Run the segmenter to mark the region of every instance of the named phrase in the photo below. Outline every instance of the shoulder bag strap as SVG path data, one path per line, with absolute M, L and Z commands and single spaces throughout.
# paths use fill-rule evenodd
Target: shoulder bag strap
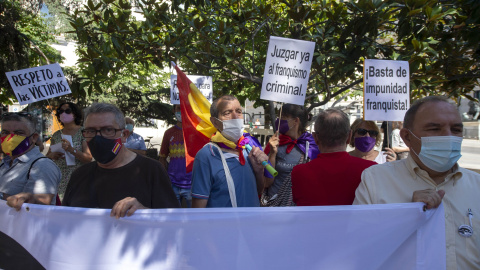
M 220 147 L 214 143 L 211 142 L 207 144 L 209 144 L 216 147 L 219 151 L 222 162 L 224 168 L 227 184 L 229 191 L 230 198 L 232 205 L 232 207 L 237 207 L 235 188 L 233 180 L 225 158 Z
M 30 177 L 30 172 L 34 164 L 39 160 L 44 158 L 48 158 L 44 156 L 45 157 L 40 157 L 33 161 L 31 164 L 27 174 L 27 179 L 31 178 Z

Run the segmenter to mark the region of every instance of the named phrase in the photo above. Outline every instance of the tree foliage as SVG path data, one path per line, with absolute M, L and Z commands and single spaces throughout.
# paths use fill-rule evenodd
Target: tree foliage
M 364 58 L 404 60 L 410 62 L 412 99 L 434 94 L 445 95 L 454 98 L 465 96 L 478 84 L 480 55 L 480 2 L 473 0 L 386 0 L 364 0 L 344 2 L 332 1 L 274 0 L 180 0 L 168 1 L 146 0 L 129 1 L 125 0 L 90 0 L 70 14 L 70 23 L 78 40 L 79 50 L 78 94 L 82 97 L 104 92 L 118 96 L 117 101 L 126 102 L 126 107 L 152 109 L 147 105 L 152 102 L 161 104 L 167 95 L 161 70 L 173 60 L 189 73 L 214 76 L 214 95 L 232 94 L 242 99 L 258 100 L 257 105 L 266 105 L 273 111 L 273 104 L 259 99 L 269 37 L 276 36 L 313 41 L 316 45 L 305 106 L 310 110 L 361 88 Z M 149 116 L 162 117 L 164 111 L 159 109 Z M 145 20 L 136 20 L 133 13 L 141 13 Z M 140 115 L 148 112 L 139 110 Z
M 98 79 L 107 78 L 110 72 L 123 69 L 126 62 L 131 61 L 147 66 L 152 64 L 162 68 L 171 60 L 178 61 L 187 72 L 214 76 L 215 95 L 230 93 L 242 99 L 249 97 L 256 101 L 259 97 L 269 36 L 278 36 L 313 41 L 316 45 L 306 104 L 312 109 L 342 95 L 360 85 L 362 78 L 363 61 L 367 58 L 409 60 L 411 68 L 413 98 L 431 94 L 446 94 L 453 97 L 465 96 L 476 85 L 479 74 L 478 70 L 479 6 L 478 1 L 390 1 L 364 0 L 342 3 L 335 1 L 300 1 L 288 0 L 278 1 L 228 0 L 199 2 L 195 1 L 176 1 L 169 7 L 165 1 L 138 1 L 146 21 L 138 22 L 131 19 L 131 5 L 122 1 L 104 0 L 95 5 L 92 1 L 72 19 L 80 41 L 85 47 L 82 60 L 93 86 Z M 86 15 L 84 20 L 79 14 Z
M 48 32 L 48 28 L 43 17 L 22 6 L 18 1 L 4 0 L 0 0 L 0 83 L 0 104 L 11 104 L 14 94 L 8 82 L 5 72 L 27 68 L 47 64 L 51 62 L 62 62 L 61 55 L 55 50 L 49 44 L 55 41 L 54 36 Z

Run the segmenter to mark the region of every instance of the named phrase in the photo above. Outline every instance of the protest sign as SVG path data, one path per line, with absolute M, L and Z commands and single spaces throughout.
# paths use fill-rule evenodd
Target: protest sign
M 187 77 L 191 80 L 194 85 L 198 88 L 209 102 L 212 103 L 213 99 L 213 84 L 212 77 L 210 76 L 188 75 Z M 177 75 L 171 75 L 171 92 L 170 90 L 171 98 L 171 104 L 180 104 L 180 98 L 179 91 L 177 85 Z
M 267 57 L 261 91 L 261 99 L 294 104 L 304 105 L 305 98 L 308 84 L 315 43 L 313 42 L 276 37 L 271 36 L 270 39 L 267 53 Z
M 375 121 L 403 121 L 404 116 L 410 105 L 409 65 L 407 61 L 381 60 L 373 59 L 366 59 L 364 63 L 364 119 Z
M 15 71 L 6 72 L 6 75 L 20 105 L 24 105 L 38 101 L 72 93 L 59 64 L 57 63 L 48 65 Z

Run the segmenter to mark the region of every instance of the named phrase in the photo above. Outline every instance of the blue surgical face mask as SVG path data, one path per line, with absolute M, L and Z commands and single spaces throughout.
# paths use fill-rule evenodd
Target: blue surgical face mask
M 125 128 L 131 132 L 133 132 L 133 128 L 134 128 L 133 124 L 127 124 L 126 123 Z
M 416 136 L 409 130 L 412 135 L 417 139 L 421 140 L 421 148 L 419 155 L 412 149 L 413 153 L 418 156 L 418 157 L 423 164 L 432 170 L 439 172 L 444 172 L 449 170 L 455 165 L 462 155 L 461 154 L 461 146 L 463 138 L 456 136 L 438 136 L 422 137 L 420 139 Z
M 182 112 L 175 112 L 175 116 L 177 120 L 177 121 L 182 122 L 181 113 Z

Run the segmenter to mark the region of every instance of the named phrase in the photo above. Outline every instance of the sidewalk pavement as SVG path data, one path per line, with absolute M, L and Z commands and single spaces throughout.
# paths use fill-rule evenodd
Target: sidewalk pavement
M 462 156 L 458 162 L 461 167 L 475 171 L 480 174 L 480 140 L 470 139 L 464 139 L 462 145 Z

